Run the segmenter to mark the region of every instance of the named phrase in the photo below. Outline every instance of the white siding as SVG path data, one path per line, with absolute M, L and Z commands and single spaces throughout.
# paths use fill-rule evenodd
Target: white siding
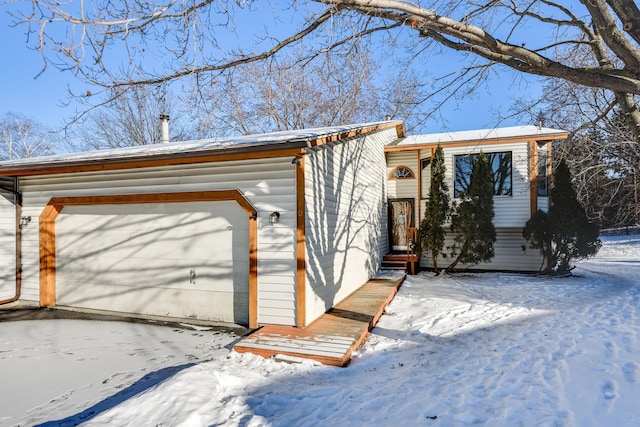
M 455 159 L 456 155 L 479 153 L 512 152 L 512 196 L 494 196 L 495 222 L 497 234 L 497 240 L 495 244 L 495 256 L 490 263 L 480 264 L 471 268 L 482 269 L 523 271 L 537 271 L 540 266 L 541 258 L 537 252 L 526 247 L 526 242 L 521 235 L 521 229 L 530 217 L 529 176 L 529 161 L 528 142 L 503 143 L 469 146 L 448 146 L 443 144 L 446 173 L 446 182 L 449 187 L 451 200 L 454 200 L 454 187 Z M 416 151 L 387 153 L 389 170 L 401 163 L 407 163 L 417 157 Z M 412 196 L 408 187 L 397 187 L 397 194 L 401 197 L 419 197 L 417 183 Z M 452 261 L 449 255 L 445 258 L 441 257 L 437 260 L 440 268 L 446 267 Z M 423 254 L 421 265 L 427 267 L 432 267 L 430 255 Z M 547 198 L 538 198 L 540 208 L 545 208 Z M 421 218 L 425 211 L 425 200 L 421 200 Z M 453 236 L 449 235 L 446 245 L 451 245 Z M 389 187 L 389 193 L 391 198 L 393 184 L 390 180 Z M 410 165 L 417 168 L 417 159 Z M 450 252 L 445 248 L 444 253 Z
M 388 199 L 414 199 L 414 224 L 419 225 L 418 211 L 420 207 L 418 203 L 419 199 L 419 182 L 418 178 L 419 174 L 419 166 L 418 155 L 416 151 L 403 151 L 401 152 L 392 152 L 386 153 L 386 159 L 387 165 L 386 172 L 386 176 L 389 177 L 395 168 L 399 166 L 404 166 L 409 167 L 413 172 L 416 178 L 410 179 L 388 179 Z
M 0 301 L 15 297 L 16 285 L 16 268 L 15 264 L 16 256 L 16 208 L 13 202 L 7 199 L 7 197 L 13 199 L 13 195 L 8 193 L 6 198 L 3 193 L 0 197 Z
M 394 152 L 386 153 L 386 162 L 387 160 L 386 175 L 389 177 L 394 170 L 399 166 L 405 166 L 410 168 L 415 174 L 415 178 L 411 179 L 389 179 L 388 188 L 388 196 L 390 199 L 405 198 L 415 198 L 418 190 L 418 175 L 419 165 L 416 151 L 404 152 Z
M 23 193 L 23 215 L 30 215 L 35 219 L 23 232 L 23 299 L 39 300 L 39 264 L 37 219 L 51 197 L 198 191 L 239 189 L 258 211 L 258 293 L 258 323 L 295 324 L 295 214 L 296 210 L 295 191 L 295 168 L 291 163 L 291 158 L 268 159 L 240 161 L 102 172 L 97 172 L 22 178 L 20 182 Z M 274 226 L 269 225 L 268 217 L 273 210 L 280 213 L 280 223 Z
M 396 138 L 396 132 L 394 128 L 363 137 L 358 137 L 333 147 L 327 146 L 315 153 L 311 153 L 305 157 L 306 251 L 307 302 L 306 309 L 308 324 L 357 289 L 375 274 L 388 247 L 386 227 L 386 170 L 384 152 L 384 143 Z
M 483 263 L 472 266 L 467 266 L 460 264 L 455 268 L 462 270 L 468 268 L 482 270 L 517 271 L 524 272 L 529 272 L 538 271 L 541 266 L 542 258 L 537 250 L 529 248 L 526 241 L 522 236 L 522 228 L 496 228 L 497 239 L 494 245 L 495 257 L 488 263 Z M 446 268 L 454 259 L 451 255 L 449 248 L 453 242 L 453 235 L 449 232 L 443 251 L 447 257 L 439 256 L 437 262 L 440 269 Z M 432 263 L 430 254 L 423 253 L 421 260 L 421 266 L 426 267 L 432 267 Z

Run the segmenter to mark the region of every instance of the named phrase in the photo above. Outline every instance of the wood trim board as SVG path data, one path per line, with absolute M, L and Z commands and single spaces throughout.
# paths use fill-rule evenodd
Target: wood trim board
M 305 223 L 306 219 L 305 210 L 305 158 L 301 157 L 296 164 L 296 260 L 296 309 L 297 313 L 296 320 L 296 326 L 302 327 L 306 326 L 306 228 Z
M 73 206 L 127 204 L 196 202 L 211 201 L 236 201 L 249 217 L 249 327 L 254 328 L 258 326 L 257 317 L 258 282 L 257 211 L 239 190 L 218 190 L 214 191 L 113 195 L 61 197 L 53 197 L 43 210 L 39 218 L 39 247 L 40 269 L 40 305 L 46 307 L 55 305 L 56 301 L 56 235 L 55 220 L 65 206 Z

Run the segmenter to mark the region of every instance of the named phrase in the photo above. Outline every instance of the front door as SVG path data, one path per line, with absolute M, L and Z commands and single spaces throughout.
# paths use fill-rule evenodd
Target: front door
M 390 237 L 393 251 L 404 251 L 408 250 L 409 240 L 409 228 L 414 228 L 414 199 L 396 199 L 394 200 L 389 200 L 389 213 Z

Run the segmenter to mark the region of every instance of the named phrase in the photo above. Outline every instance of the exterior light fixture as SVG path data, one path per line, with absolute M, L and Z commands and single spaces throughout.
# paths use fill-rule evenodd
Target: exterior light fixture
M 269 224 L 273 226 L 273 225 L 278 224 L 280 216 L 280 213 L 278 212 L 272 212 L 269 216 Z
M 21 228 L 25 227 L 31 222 L 32 218 L 31 216 L 22 216 L 20 219 L 19 223 L 19 227 Z

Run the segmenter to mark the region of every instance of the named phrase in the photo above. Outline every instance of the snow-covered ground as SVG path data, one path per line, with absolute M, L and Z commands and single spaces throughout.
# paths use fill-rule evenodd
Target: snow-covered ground
M 323 367 L 309 362 L 289 364 L 229 350 L 238 337 L 225 333 L 119 322 L 95 322 L 79 320 L 0 322 L 0 426 L 47 425 L 169 426 L 236 426 L 391 425 L 414 426 L 640 426 L 640 236 L 605 237 L 605 244 L 597 258 L 580 263 L 573 278 L 552 279 L 510 274 L 468 274 L 434 277 L 429 272 L 408 278 L 369 339 L 348 368 Z

